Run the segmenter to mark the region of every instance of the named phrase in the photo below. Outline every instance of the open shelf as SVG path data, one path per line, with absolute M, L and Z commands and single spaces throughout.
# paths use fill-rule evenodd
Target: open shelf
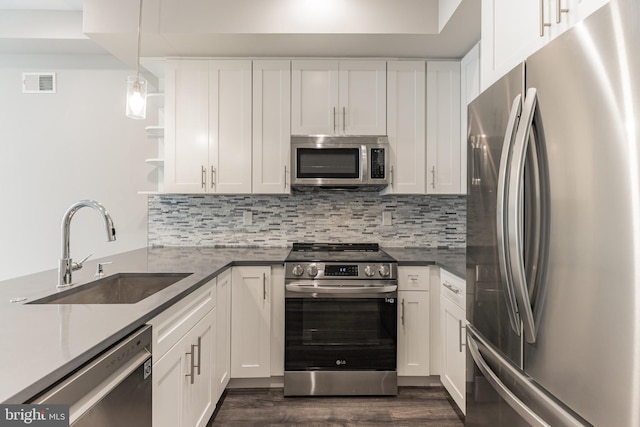
M 160 158 L 149 158 L 144 161 L 148 164 L 154 165 L 157 166 L 164 166 L 164 159 Z
M 145 129 L 146 134 L 150 137 L 164 137 L 164 126 L 146 126 Z

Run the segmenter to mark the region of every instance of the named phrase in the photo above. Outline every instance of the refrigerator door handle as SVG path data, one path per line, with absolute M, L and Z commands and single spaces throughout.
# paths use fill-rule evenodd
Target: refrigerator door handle
M 523 255 L 523 239 L 519 225 L 522 220 L 522 193 L 524 168 L 527 149 L 537 103 L 537 92 L 536 88 L 530 88 L 526 95 L 522 115 L 516 136 L 510 168 L 507 195 L 507 204 L 506 225 L 508 232 L 508 243 L 509 257 L 516 298 L 526 341 L 531 344 L 535 343 L 537 332 L 527 285 Z
M 475 363 L 486 379 L 505 402 L 532 426 L 577 427 L 585 427 L 585 422 L 566 410 L 537 386 L 532 379 L 514 367 L 485 341 L 474 327 L 468 324 L 466 328 L 467 332 L 467 346 Z M 513 389 L 523 391 L 539 407 L 545 411 L 546 421 L 517 396 L 509 388 L 489 365 L 485 359 L 483 352 L 491 360 L 500 367 L 500 371 L 509 377 L 509 384 L 513 384 Z
M 506 239 L 507 231 L 505 226 L 506 218 L 507 181 L 511 150 L 518 128 L 518 121 L 520 117 L 522 109 L 521 94 L 518 94 L 513 100 L 502 149 L 499 166 L 497 194 L 496 219 L 497 240 L 499 265 L 501 274 L 506 285 L 506 300 L 507 310 L 512 328 L 517 335 L 521 336 L 521 321 L 518 313 L 512 275 L 507 247 L 508 243 Z
M 551 427 L 513 393 L 500 379 L 493 371 L 484 359 L 479 349 L 477 341 L 471 328 L 467 325 L 467 346 L 474 361 L 481 372 L 493 388 L 500 396 L 505 401 L 524 419 L 533 426 L 544 427 Z

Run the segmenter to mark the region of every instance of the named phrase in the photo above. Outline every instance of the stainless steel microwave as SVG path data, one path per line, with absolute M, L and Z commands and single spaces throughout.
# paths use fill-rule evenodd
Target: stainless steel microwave
M 293 136 L 291 140 L 291 187 L 332 187 L 336 188 L 355 187 L 382 188 L 388 184 L 389 146 L 387 136 Z

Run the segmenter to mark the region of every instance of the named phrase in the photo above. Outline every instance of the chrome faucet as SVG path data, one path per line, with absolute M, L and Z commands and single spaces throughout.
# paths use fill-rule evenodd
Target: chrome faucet
M 84 262 L 91 254 L 78 263 L 74 263 L 70 256 L 70 225 L 73 215 L 80 209 L 84 207 L 89 207 L 93 209 L 101 215 L 105 228 L 108 241 L 116 241 L 114 224 L 109 214 L 102 204 L 92 200 L 81 200 L 68 208 L 63 217 L 61 226 L 62 234 L 62 253 L 58 268 L 58 282 L 57 287 L 60 288 L 72 285 L 72 272 L 82 268 Z

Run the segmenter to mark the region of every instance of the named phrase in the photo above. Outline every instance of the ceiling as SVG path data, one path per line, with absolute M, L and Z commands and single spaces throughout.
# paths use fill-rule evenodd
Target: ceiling
M 287 57 L 292 56 L 461 58 L 480 38 L 480 0 L 343 0 L 339 5 L 351 5 L 351 21 L 340 22 L 329 15 L 325 24 L 312 13 L 308 25 L 285 9 L 300 4 L 292 0 L 193 0 L 189 5 L 215 10 L 210 23 L 206 20 L 200 20 L 214 29 L 192 28 L 192 22 L 198 20 L 198 9 L 189 16 L 180 0 L 144 0 L 147 27 L 157 27 L 143 34 L 141 51 L 143 57 L 188 56 L 272 56 Z M 0 0 L 0 54 L 110 54 L 130 65 L 135 64 L 138 1 L 128 0 L 83 0 L 68 0 Z M 88 19 L 108 21 L 110 11 L 116 26 L 126 22 L 126 29 L 111 30 L 101 22 L 99 31 L 85 33 Z M 152 8 L 159 10 L 173 8 L 181 13 L 178 24 L 169 25 Z M 443 7 L 451 8 L 443 20 Z M 330 24 L 332 29 L 322 32 L 323 25 Z M 379 30 L 366 27 L 375 24 L 381 26 Z M 183 30 L 174 30 L 179 23 Z M 440 5 L 440 17 L 438 21 L 438 5 Z M 307 5 L 317 4 L 307 0 Z M 386 15 L 391 16 L 386 23 Z

